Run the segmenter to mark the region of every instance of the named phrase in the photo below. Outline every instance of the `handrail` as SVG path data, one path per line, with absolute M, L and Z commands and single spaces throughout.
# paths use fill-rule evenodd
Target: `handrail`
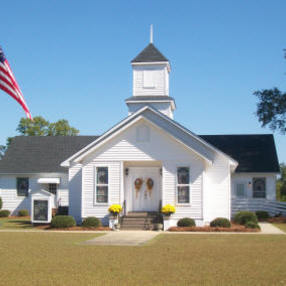
M 123 215 L 126 216 L 127 212 L 127 208 L 126 210 L 127 204 L 125 199 L 123 202 Z

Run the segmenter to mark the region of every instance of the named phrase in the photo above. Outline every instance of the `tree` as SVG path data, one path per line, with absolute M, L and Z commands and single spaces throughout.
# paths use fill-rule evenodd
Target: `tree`
M 22 135 L 29 136 L 73 136 L 78 135 L 79 131 L 75 128 L 70 126 L 68 121 L 64 119 L 58 120 L 57 122 L 51 123 L 42 117 L 40 116 L 36 116 L 38 117 L 34 117 L 33 121 L 30 120 L 26 118 L 22 118 L 20 121 L 18 126 L 16 130 Z
M 31 136 L 44 136 L 48 135 L 48 131 L 50 123 L 42 117 L 40 116 L 36 116 L 31 120 L 27 118 L 21 118 L 21 119 L 16 130 L 17 131 L 22 135 Z
M 286 93 L 281 92 L 277 87 L 272 89 L 267 89 L 255 91 L 254 95 L 258 97 L 259 101 L 257 105 L 257 109 L 256 114 L 260 123 L 261 123 L 262 127 L 269 126 L 271 130 L 275 131 L 278 130 L 284 135 L 286 132 Z M 286 59 L 286 49 L 284 49 L 285 54 L 284 56 Z
M 6 150 L 6 146 L 4 145 L 0 145 L 0 161 L 2 159 L 4 155 Z
M 277 199 L 284 201 L 286 201 L 286 165 L 283 163 L 281 163 L 280 166 L 280 177 L 277 181 L 276 187 L 277 195 Z
M 48 136 L 74 136 L 78 135 L 79 131 L 73 127 L 70 126 L 67 120 L 63 119 L 62 120 L 58 120 L 58 121 L 54 123 L 50 123 L 49 127 L 48 128 Z
M 262 127 L 269 126 L 271 130 L 275 131 L 278 130 L 284 135 L 286 132 L 286 93 L 281 92 L 278 88 L 275 88 L 267 90 L 267 89 L 259 91 L 255 91 L 254 94 L 260 99 L 257 105 L 257 109 L 256 114 L 258 118 L 259 122 L 261 122 Z

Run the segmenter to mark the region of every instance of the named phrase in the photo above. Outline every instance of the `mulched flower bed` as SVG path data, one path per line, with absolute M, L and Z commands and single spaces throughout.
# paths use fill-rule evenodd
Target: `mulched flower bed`
M 253 229 L 247 228 L 241 225 L 232 225 L 230 228 L 216 227 L 205 226 L 201 227 L 172 227 L 168 229 L 168 231 L 177 232 L 260 232 L 260 229 Z
M 38 228 L 36 229 L 47 230 L 64 231 L 110 231 L 112 230 L 108 227 L 100 226 L 102 227 L 93 228 L 89 228 L 85 227 L 77 226 L 66 228 L 51 228 L 50 225 L 38 225 L 34 227 Z
M 286 223 L 286 217 L 280 216 L 278 217 L 272 217 L 267 220 L 268 222 L 273 223 Z

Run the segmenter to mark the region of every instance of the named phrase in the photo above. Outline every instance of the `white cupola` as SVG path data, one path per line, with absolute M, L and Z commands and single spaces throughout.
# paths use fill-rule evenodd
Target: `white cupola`
M 169 82 L 170 64 L 168 60 L 153 44 L 153 33 L 151 25 L 150 41 L 149 45 L 131 61 L 133 72 L 133 96 L 125 100 L 128 107 L 129 115 L 146 105 L 148 105 L 158 110 L 173 119 L 173 112 L 175 109 L 175 104 L 174 99 L 169 96 Z

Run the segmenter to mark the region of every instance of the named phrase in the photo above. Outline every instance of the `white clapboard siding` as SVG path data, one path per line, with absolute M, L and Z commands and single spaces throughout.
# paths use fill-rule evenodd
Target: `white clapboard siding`
M 167 65 L 149 66 L 143 65 L 145 66 L 133 66 L 133 95 L 136 96 L 156 96 L 160 95 L 164 96 L 169 95 L 169 74 L 167 70 Z M 144 87 L 144 73 L 148 73 L 148 72 L 152 73 L 154 83 L 154 87 L 152 88 Z
M 82 169 L 82 165 L 80 164 L 73 164 L 69 169 L 69 215 L 73 216 L 78 223 L 80 223 L 82 218 Z
M 60 183 L 58 187 L 58 195 L 56 198 L 57 201 L 60 201 L 62 206 L 68 206 L 68 198 L 69 194 L 68 189 L 68 175 L 63 173 L 39 173 L 37 174 L 30 174 L 0 175 L 0 196 L 3 202 L 3 208 L 11 211 L 12 215 L 17 215 L 18 211 L 22 209 L 27 209 L 30 213 L 31 202 L 31 198 L 30 193 L 41 190 L 42 189 L 46 189 L 46 185 L 37 183 L 39 178 L 60 178 Z M 17 177 L 29 177 L 29 196 L 26 197 L 17 195 Z
M 236 188 L 237 184 L 244 184 L 244 186 L 246 193 L 246 197 L 251 199 L 253 196 L 252 186 L 252 182 L 253 178 L 265 178 L 266 180 L 266 199 L 271 200 L 276 200 L 276 174 L 272 173 L 235 173 L 233 174 L 232 175 L 232 199 L 235 200 L 236 198 Z
M 230 171 L 229 162 L 222 155 L 218 155 L 211 166 L 207 166 L 204 175 L 204 190 L 203 197 L 204 205 L 203 203 L 204 213 L 204 218 L 205 222 L 209 222 L 217 217 L 224 217 L 230 219 L 230 195 L 231 191 L 230 182 Z
M 168 203 L 175 204 L 177 209 L 178 217 L 186 216 L 187 217 L 202 218 L 202 176 L 205 164 L 203 160 L 194 153 L 177 142 L 164 132 L 150 125 L 150 139 L 148 142 L 140 143 L 136 141 L 136 127 L 147 122 L 139 122 L 125 131 L 100 148 L 83 161 L 83 212 L 82 210 L 83 217 L 94 216 L 101 218 L 106 218 L 108 206 L 113 203 L 118 203 L 122 202 L 120 195 L 122 186 L 120 181 L 122 170 L 122 162 L 134 161 L 157 162 L 161 162 L 163 174 L 162 176 L 163 204 Z M 176 205 L 176 171 L 178 166 L 189 166 L 191 178 L 191 204 L 187 206 Z M 109 204 L 107 205 L 98 205 L 94 203 L 94 185 L 95 181 L 94 174 L 94 168 L 97 166 L 109 166 Z
M 100 218 L 107 218 L 108 214 L 108 206 L 112 204 L 120 204 L 120 162 L 104 161 L 99 162 L 93 161 L 83 167 L 83 183 L 82 206 L 82 218 L 93 216 Z M 101 166 L 108 167 L 108 174 L 109 178 L 108 189 L 108 204 L 102 204 L 96 203 L 96 199 L 95 184 L 96 180 L 95 175 L 96 168 Z

